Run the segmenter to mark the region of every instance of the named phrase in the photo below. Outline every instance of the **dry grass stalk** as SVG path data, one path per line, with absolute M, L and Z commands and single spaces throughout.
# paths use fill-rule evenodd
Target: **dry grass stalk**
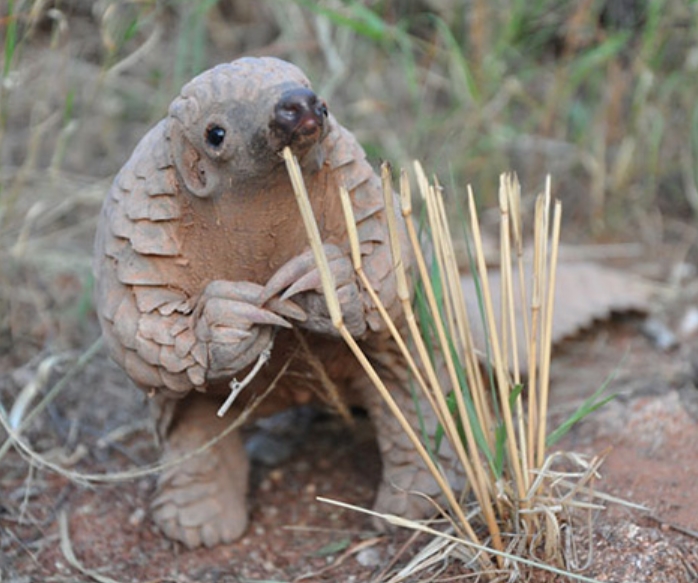
M 57 396 L 66 385 L 69 374 L 53 387 L 40 403 L 29 412 L 16 430 L 9 422 L 9 416 L 0 402 L 0 427 L 9 435 L 0 452 L 4 453 L 13 446 L 21 456 L 25 458 L 30 465 L 49 470 L 80 484 L 112 483 L 126 481 L 158 473 L 168 468 L 185 462 L 195 456 L 201 455 L 233 431 L 238 429 L 250 420 L 255 410 L 275 388 L 279 380 L 287 371 L 293 358 L 289 358 L 284 364 L 266 389 L 254 399 L 231 424 L 217 435 L 199 447 L 174 459 L 124 471 L 97 473 L 85 473 L 72 470 L 52 461 L 44 455 L 36 451 L 25 437 L 21 434 L 23 430 L 34 417 L 41 412 L 48 402 Z M 99 339 L 81 358 L 76 365 L 93 356 L 95 351 L 102 345 Z
M 491 569 L 485 572 L 476 573 L 475 581 L 479 575 L 490 576 L 489 580 L 504 581 L 513 581 L 512 573 L 517 565 L 524 565 L 532 568 L 539 569 L 586 583 L 601 583 L 596 580 L 527 558 L 523 554 L 519 556 L 514 555 L 509 552 L 501 552 L 478 544 L 474 542 L 437 529 L 422 522 L 418 522 L 392 515 L 385 515 L 350 504 L 318 496 L 319 501 L 384 519 L 393 525 L 425 533 L 442 540 L 456 543 L 461 551 L 466 547 L 484 555 L 493 554 L 501 558 L 506 565 L 506 569 L 502 570 Z M 397 574 L 386 582 L 388 583 L 400 583 L 413 577 L 423 568 L 423 564 L 418 564 L 414 563 L 405 567 Z M 471 564 L 467 566 L 475 566 L 470 553 L 462 557 Z M 424 561 L 430 561 L 432 557 L 424 555 Z M 465 573 L 461 576 L 465 579 L 469 575 Z M 452 559 L 453 555 L 444 558 Z
M 76 556 L 73 549 L 69 533 L 68 519 L 65 509 L 58 514 L 58 520 L 60 540 L 60 547 L 64 557 L 69 564 L 78 571 L 98 583 L 119 583 L 118 581 L 107 576 L 101 574 L 93 569 L 89 569 L 82 564 Z
M 446 478 L 434 462 L 417 434 L 400 410 L 380 377 L 356 341 L 351 335 L 344 324 L 339 301 L 326 256 L 323 250 L 318 228 L 311 207 L 299 165 L 289 148 L 284 148 L 284 156 L 304 223 L 321 276 L 321 280 L 332 322 L 367 373 L 416 449 L 427 467 L 434 477 L 458 520 L 460 525 L 470 538 L 479 539 L 467 520 L 454 492 Z M 359 238 L 352 234 L 352 239 L 355 243 Z M 394 268 L 399 269 L 402 263 L 397 262 Z M 356 261 L 356 252 L 353 257 Z M 344 208 L 349 208 L 345 203 Z
M 588 513 L 602 507 L 591 501 L 595 495 L 592 484 L 602 459 L 587 463 L 580 456 L 557 454 L 546 457 L 547 415 L 554 285 L 561 216 L 560 202 L 551 205 L 550 180 L 536 202 L 533 273 L 525 274 L 520 189 L 515 177 L 503 175 L 500 182 L 501 326 L 497 325 L 473 192 L 468 190 L 473 256 L 481 293 L 481 314 L 468 315 L 447 214 L 438 183 L 430 183 L 420 164 L 415 162 L 416 179 L 427 217 L 431 261 L 427 261 L 419 232 L 412 219 L 411 188 L 404 170 L 400 176 L 399 201 L 411 249 L 402 250 L 396 222 L 397 198 L 393 191 L 390 168 L 383 166 L 382 179 L 398 295 L 403 307 L 404 326 L 398 326 L 389 316 L 363 270 L 349 193 L 340 188 L 347 224 L 354 267 L 400 349 L 417 386 L 434 413 L 467 478 L 468 486 L 478 506 L 468 514 L 428 452 L 435 444 L 425 444 L 405 418 L 360 347 L 344 326 L 340 306 L 297 161 L 288 149 L 283 153 L 321 276 L 333 323 L 367 372 L 441 488 L 448 506 L 441 510 L 454 530 L 449 534 L 393 516 L 383 516 L 387 521 L 452 539 L 477 552 L 468 555 L 490 581 L 502 576 L 503 570 L 516 578 L 522 565 L 570 575 L 579 580 L 589 579 L 563 571 L 568 564 L 580 564 L 565 551 L 571 547 L 566 537 L 580 511 Z M 489 375 L 483 375 L 469 325 L 471 316 L 485 318 Z M 523 401 L 521 365 L 518 359 L 517 328 L 522 323 L 528 356 L 527 408 Z M 430 322 L 419 321 L 413 305 L 411 275 L 418 276 L 420 315 Z M 401 259 L 411 252 L 415 260 L 415 274 L 408 274 Z M 579 469 L 564 473 L 555 468 L 562 459 Z M 422 569 L 433 562 L 433 556 L 424 559 L 415 569 Z M 516 312 L 515 305 L 530 306 L 522 315 Z

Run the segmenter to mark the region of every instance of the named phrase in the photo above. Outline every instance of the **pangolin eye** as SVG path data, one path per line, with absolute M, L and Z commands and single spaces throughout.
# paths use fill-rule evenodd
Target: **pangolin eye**
M 213 125 L 208 127 L 206 131 L 206 141 L 211 145 L 215 147 L 219 147 L 223 142 L 225 138 L 226 133 L 225 129 L 217 125 Z

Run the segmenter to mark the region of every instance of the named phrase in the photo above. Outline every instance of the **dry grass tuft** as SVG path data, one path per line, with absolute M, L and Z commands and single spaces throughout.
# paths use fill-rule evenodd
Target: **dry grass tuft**
M 166 462 L 160 462 L 143 467 L 100 473 L 86 473 L 72 470 L 50 459 L 45 455 L 37 451 L 22 433 L 23 429 L 47 407 L 49 403 L 59 395 L 71 378 L 81 370 L 96 354 L 101 349 L 102 341 L 100 337 L 88 350 L 84 352 L 62 379 L 51 388 L 39 403 L 29 410 L 27 398 L 20 397 L 16 400 L 9 414 L 0 403 L 0 426 L 7 435 L 5 442 L 0 445 L 0 461 L 10 448 L 14 447 L 30 465 L 49 470 L 61 475 L 78 484 L 98 484 L 121 482 L 156 474 L 170 467 L 184 463 L 193 457 L 201 455 L 233 431 L 238 429 L 248 422 L 259 405 L 274 389 L 288 368 L 290 360 L 283 366 L 266 389 L 252 400 L 242 413 L 237 417 L 220 433 L 196 449 Z M 33 392 L 32 386 L 28 386 L 24 391 Z
M 400 209 L 406 221 L 411 250 L 401 249 L 395 221 L 396 213 L 390 169 L 384 164 L 382 176 L 398 292 L 403 307 L 404 323 L 390 319 L 363 271 L 356 230 L 347 191 L 341 190 L 356 272 L 377 305 L 414 378 L 417 387 L 438 418 L 443 439 L 447 440 L 468 480 L 468 493 L 455 492 L 431 454 L 440 445 L 420 434 L 409 424 L 359 345 L 346 328 L 297 161 L 287 149 L 284 155 L 311 244 L 315 254 L 333 323 L 365 369 L 442 490 L 445 506 L 434 505 L 442 520 L 429 525 L 387 515 L 379 515 L 392 524 L 429 533 L 436 538 L 405 567 L 388 580 L 394 583 L 449 560 L 462 560 L 490 580 L 526 580 L 532 569 L 543 569 L 584 581 L 591 580 L 575 572 L 590 565 L 591 551 L 577 548 L 583 531 L 589 541 L 592 514 L 603 509 L 593 489 L 604 456 L 589 459 L 572 453 L 548 452 L 547 414 L 555 276 L 561 220 L 561 203 L 552 201 L 549 183 L 537 200 L 533 235 L 535 260 L 528 274 L 523 261 L 523 231 L 520 188 L 515 176 L 502 176 L 499 189 L 501 290 L 501 327 L 497 326 L 473 192 L 468 192 L 472 263 L 479 282 L 480 314 L 468 314 L 440 185 L 429 182 L 420 164 L 415 162 L 415 176 L 427 219 L 426 229 L 430 260 L 426 259 L 421 236 L 412 219 L 410 185 L 405 171 L 400 174 Z M 488 345 L 477 350 L 470 332 L 470 318 L 484 318 Z M 528 378 L 523 378 L 515 331 L 520 322 L 525 330 Z M 401 258 L 412 252 L 416 259 L 416 274 L 407 273 Z M 414 274 L 416 282 L 414 303 L 409 282 Z M 515 302 L 515 289 L 523 296 Z M 516 306 L 528 306 L 521 314 Z

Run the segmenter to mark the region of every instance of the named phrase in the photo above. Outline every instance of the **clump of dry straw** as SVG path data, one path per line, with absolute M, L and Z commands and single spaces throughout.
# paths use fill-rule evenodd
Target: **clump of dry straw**
M 400 174 L 399 200 L 416 264 L 416 274 L 406 273 L 398 238 L 390 169 L 384 164 L 382 178 L 399 297 L 402 303 L 406 326 L 395 326 L 363 272 L 357 234 L 348 193 L 340 188 L 356 273 L 373 298 L 402 353 L 418 388 L 438 417 L 442 438 L 448 440 L 468 480 L 468 492 L 456 493 L 429 453 L 438 448 L 409 424 L 370 362 L 343 323 L 340 306 L 297 161 L 287 148 L 284 155 L 318 267 L 333 323 L 369 375 L 442 490 L 445 508 L 434 504 L 443 520 L 432 523 L 415 522 L 388 515 L 379 515 L 393 524 L 433 534 L 432 543 L 389 581 L 398 582 L 445 559 L 461 558 L 488 580 L 526 578 L 535 567 L 589 581 L 578 573 L 590 559 L 591 551 L 580 552 L 575 544 L 581 526 L 589 527 L 592 512 L 603 507 L 594 500 L 593 482 L 602 459 L 547 451 L 547 413 L 555 278 L 562 205 L 551 201 L 550 180 L 536 201 L 533 238 L 533 263 L 526 273 L 520 187 L 513 176 L 501 176 L 499 197 L 500 221 L 501 318 L 496 320 L 473 192 L 468 188 L 469 225 L 473 269 L 478 283 L 480 314 L 468 314 L 446 211 L 438 183 L 430 183 L 418 161 L 414 168 L 421 201 L 426 211 L 429 253 L 427 261 L 419 233 L 413 221 L 410 185 L 406 172 Z M 488 346 L 475 348 L 470 330 L 470 318 L 484 318 Z M 518 362 L 517 326 L 523 326 L 527 363 Z M 431 355 L 440 353 L 446 374 L 440 372 Z M 414 303 L 410 278 L 416 281 L 417 297 Z

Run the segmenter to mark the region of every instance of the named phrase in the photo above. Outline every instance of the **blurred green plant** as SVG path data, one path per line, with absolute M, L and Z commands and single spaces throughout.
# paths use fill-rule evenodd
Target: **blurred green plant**
M 326 19 L 338 34 L 352 34 L 355 42 L 347 46 L 347 59 L 364 65 L 357 67 L 361 75 L 386 79 L 385 93 L 372 98 L 390 102 L 397 112 L 386 111 L 385 133 L 367 132 L 367 151 L 379 157 L 409 162 L 408 156 L 422 159 L 439 174 L 454 172 L 459 183 L 492 184 L 504 168 L 513 168 L 532 189 L 539 189 L 546 172 L 575 174 L 562 197 L 572 202 L 568 221 L 577 221 L 581 231 L 637 237 L 636 221 L 653 212 L 679 169 L 677 153 L 688 146 L 692 96 L 698 89 L 698 3 L 673 1 L 620 3 L 609 0 L 579 3 L 562 0 L 546 0 L 482 3 L 475 1 L 462 6 L 437 2 L 406 4 L 388 1 L 367 4 L 346 0 L 315 2 L 296 0 L 295 4 L 313 18 Z M 496 192 L 484 189 L 478 194 L 485 204 L 494 204 Z M 348 99 L 362 100 L 361 95 L 347 82 Z
M 0 78 L 0 145 L 7 121 L 8 111 L 5 94 L 7 85 L 17 46 L 17 19 L 14 10 L 14 0 L 8 0 L 7 9 L 7 13 L 4 17 L 5 38 L 3 59 L 2 78 Z M 2 184 L 0 180 L 0 195 L 2 192 Z
M 180 16 L 178 26 L 173 83 L 173 88 L 178 89 L 194 76 L 202 72 L 208 65 L 206 57 L 207 38 L 206 17 L 211 8 L 217 4 L 219 0 L 205 0 L 195 3 L 184 0 L 179 0 Z

